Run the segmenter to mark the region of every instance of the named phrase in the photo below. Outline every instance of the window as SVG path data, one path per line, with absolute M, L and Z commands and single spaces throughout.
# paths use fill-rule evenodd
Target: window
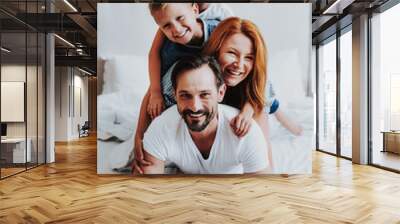
M 371 123 L 372 153 L 371 155 L 373 164 L 397 170 L 400 170 L 400 132 L 394 132 L 400 130 L 400 65 L 399 61 L 400 43 L 400 33 L 398 27 L 400 20 L 400 4 L 395 6 L 379 14 L 375 14 L 371 19 L 371 36 L 372 43 L 371 56 L 372 60 L 371 83 L 371 97 L 370 102 L 372 110 L 370 116 Z
M 10 101 L 10 96 L 21 95 L 22 103 L 18 106 L 20 114 L 17 119 L 2 117 L 1 120 L 2 127 L 5 127 L 4 135 L 0 145 L 0 178 L 4 178 L 11 175 L 18 173 L 45 163 L 45 61 L 46 57 L 45 46 L 46 42 L 44 34 L 34 28 L 29 26 L 7 14 L 0 12 L 0 17 L 8 23 L 0 23 L 0 43 L 1 47 L 0 68 L 0 87 L 2 95 L 0 99 L 0 110 L 1 114 L 16 115 L 18 111 L 12 110 L 9 107 L 18 103 Z M 20 14 L 27 13 L 38 13 L 43 12 L 44 1 L 24 2 L 20 1 L 17 5 L 21 10 Z M 16 6 L 15 2 L 5 2 L 1 1 L 0 6 L 12 5 Z
M 352 38 L 351 25 L 348 32 L 346 32 L 340 36 L 340 122 L 341 120 L 340 129 L 340 135 L 341 133 L 340 142 L 341 143 L 340 152 L 341 156 L 352 158 Z
M 319 64 L 318 76 L 318 102 L 318 117 L 319 121 L 318 126 L 318 145 L 320 150 L 332 153 L 336 153 L 336 39 L 335 38 L 325 44 L 319 46 L 318 51 L 318 55 L 319 59 L 317 63 Z

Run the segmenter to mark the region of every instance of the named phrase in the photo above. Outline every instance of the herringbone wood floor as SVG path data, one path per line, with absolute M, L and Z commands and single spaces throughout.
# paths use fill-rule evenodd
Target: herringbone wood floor
M 271 176 L 201 177 L 197 176 L 185 177 L 141 177 L 119 176 L 97 176 L 96 171 L 96 139 L 92 137 L 67 144 L 58 144 L 56 148 L 57 163 L 40 167 L 7 179 L 0 181 L 0 223 L 173 223 L 374 223 L 400 223 L 400 175 L 368 166 L 352 165 L 350 161 L 340 159 L 318 152 L 314 153 L 313 175 L 294 175 L 287 178 L 280 176 Z

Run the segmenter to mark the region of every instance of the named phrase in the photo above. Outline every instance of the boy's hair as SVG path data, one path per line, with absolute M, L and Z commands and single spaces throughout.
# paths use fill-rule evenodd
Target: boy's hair
M 149 3 L 149 9 L 151 14 L 153 15 L 154 12 L 165 9 L 165 7 L 169 4 L 167 3 Z
M 218 62 L 214 59 L 214 57 L 203 55 L 192 55 L 194 56 L 189 56 L 182 59 L 177 62 L 173 69 L 171 76 L 171 80 L 174 90 L 176 90 L 177 85 L 177 81 L 180 75 L 184 72 L 200 68 L 202 65 L 206 65 L 211 69 L 213 73 L 215 78 L 215 82 L 217 89 L 224 83 L 220 66 Z

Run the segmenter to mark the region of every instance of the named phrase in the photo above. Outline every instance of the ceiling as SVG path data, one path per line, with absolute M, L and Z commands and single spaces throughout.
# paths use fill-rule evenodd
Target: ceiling
M 60 38 L 55 38 L 56 50 L 56 64 L 61 65 L 65 65 L 78 66 L 83 64 L 96 71 L 97 27 L 97 3 L 138 2 L 148 2 L 150 1 L 126 0 L 128 1 L 108 0 L 47 0 L 47 8 L 45 0 L 1 0 L 0 5 L 0 21 L 2 32 L 7 34 L 3 35 L 7 42 L 12 44 L 17 50 L 19 46 L 24 46 L 25 40 L 19 32 L 25 32 L 26 28 L 33 31 L 46 32 L 55 32 Z M 260 0 L 246 1 L 248 2 L 293 3 L 312 3 L 312 30 L 313 44 L 318 42 L 335 32 L 337 28 L 337 21 L 341 20 L 341 26 L 345 26 L 351 23 L 351 18 L 367 10 L 375 8 L 386 2 L 388 0 L 276 0 L 262 1 Z M 221 2 L 247 2 L 242 1 L 229 0 L 225 1 Z M 28 52 L 32 51 L 30 48 L 34 44 L 28 46 Z M 67 43 L 61 39 L 65 40 L 72 44 Z

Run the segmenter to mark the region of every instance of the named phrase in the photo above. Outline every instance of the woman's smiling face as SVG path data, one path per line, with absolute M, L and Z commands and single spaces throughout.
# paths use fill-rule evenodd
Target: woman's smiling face
M 236 33 L 227 38 L 222 44 L 218 56 L 218 61 L 221 67 L 225 84 L 232 87 L 235 86 L 245 79 L 253 69 L 254 61 L 254 48 L 251 39 L 242 33 Z

